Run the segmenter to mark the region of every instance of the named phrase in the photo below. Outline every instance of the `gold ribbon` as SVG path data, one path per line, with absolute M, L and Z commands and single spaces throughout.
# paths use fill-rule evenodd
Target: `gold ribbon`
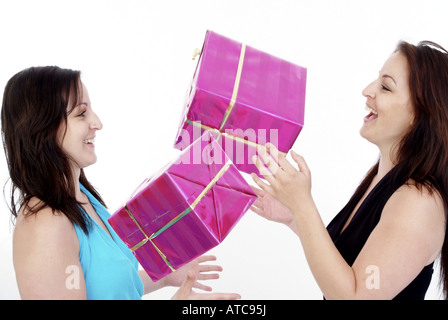
M 171 264 L 168 259 L 154 242 L 155 238 L 181 219 L 189 213 L 195 209 L 195 208 L 207 193 L 216 183 L 224 174 L 232 164 L 230 158 L 225 164 L 199 195 L 195 200 L 189 207 L 179 214 L 166 224 L 156 231 L 149 236 L 146 233 L 140 224 L 135 218 L 125 203 L 124 207 L 130 217 L 140 230 L 143 234 L 145 238 L 131 248 L 131 252 L 135 251 L 144 245 L 149 241 L 161 257 L 172 271 L 175 271 L 174 267 Z
M 197 56 L 198 56 L 202 53 L 201 52 L 198 48 L 195 48 L 195 49 L 192 56 L 192 60 L 195 60 Z
M 222 122 L 220 126 L 219 131 L 221 131 L 225 124 L 229 116 L 235 105 L 239 87 L 242 71 L 244 60 L 246 45 L 242 43 L 238 65 L 237 71 L 235 79 L 234 86 L 230 102 L 226 111 L 223 118 Z
M 196 121 L 192 121 L 188 119 L 185 119 L 187 123 L 200 128 L 204 130 L 207 130 L 218 135 L 221 135 L 252 147 L 257 148 L 258 146 L 263 147 L 265 147 L 262 145 L 257 143 L 225 132 L 219 131 L 218 129 L 208 126 Z M 280 151 L 278 151 L 278 153 L 286 157 L 287 153 Z
M 240 83 L 246 48 L 246 44 L 242 44 L 238 65 L 237 72 L 235 77 L 234 86 L 230 102 L 225 112 L 219 129 L 214 128 L 203 124 L 197 121 L 192 121 L 187 118 L 184 120 L 188 123 L 192 125 L 212 132 L 234 140 L 252 147 L 256 148 L 261 145 L 255 142 L 248 140 L 242 138 L 222 131 L 224 126 L 228 119 L 235 105 Z M 195 48 L 193 59 L 201 52 Z M 280 154 L 286 156 L 286 153 L 279 151 Z

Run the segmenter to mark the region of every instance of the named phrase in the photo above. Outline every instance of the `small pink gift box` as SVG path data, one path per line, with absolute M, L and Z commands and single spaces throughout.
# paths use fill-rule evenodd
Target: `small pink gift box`
M 252 156 L 256 154 L 256 146 L 272 142 L 282 153 L 287 153 L 294 143 L 303 127 L 307 69 L 225 37 L 208 30 L 185 104 L 184 112 L 174 146 L 182 151 L 186 147 L 207 129 L 219 134 L 217 140 L 239 170 L 249 173 L 258 171 L 252 161 Z
M 109 218 L 109 223 L 134 254 L 153 281 L 158 280 L 221 243 L 257 198 L 254 192 L 210 133 L 207 132 L 183 151 L 177 160 L 169 164 L 152 178 L 144 181 L 137 189 L 126 203 Z

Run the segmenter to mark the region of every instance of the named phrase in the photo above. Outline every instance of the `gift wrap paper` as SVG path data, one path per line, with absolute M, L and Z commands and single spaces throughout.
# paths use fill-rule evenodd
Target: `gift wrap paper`
M 307 69 L 228 38 L 211 31 L 207 31 L 191 85 L 186 98 L 184 109 L 174 147 L 183 150 L 206 129 L 222 135 L 217 135 L 217 140 L 239 170 L 249 173 L 258 171 L 252 161 L 252 157 L 256 152 L 256 146 L 271 142 L 285 155 L 293 145 L 303 127 Z
M 221 243 L 228 234 L 256 199 L 256 195 L 226 154 L 210 133 L 208 131 L 181 153 L 180 157 L 160 170 L 155 176 L 143 182 L 124 205 L 111 216 L 109 222 L 120 237 L 133 252 L 137 259 L 154 282 L 158 280 Z

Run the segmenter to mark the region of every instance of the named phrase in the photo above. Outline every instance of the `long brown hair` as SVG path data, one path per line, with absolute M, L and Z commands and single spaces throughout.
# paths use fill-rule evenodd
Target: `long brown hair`
M 448 222 L 448 52 L 435 42 L 423 41 L 416 46 L 401 40 L 395 49 L 406 57 L 409 69 L 409 82 L 415 117 L 412 125 L 409 131 L 395 147 L 395 166 L 391 171 L 393 182 L 404 177 L 404 181 L 414 180 L 419 189 L 426 188 L 430 193 L 437 192 L 443 200 L 445 213 L 445 221 Z M 444 298 L 448 299 L 448 244 L 447 223 L 445 223 L 445 237 L 440 257 L 440 283 L 443 288 Z M 355 192 L 352 199 L 360 199 L 367 189 L 378 170 L 378 162 L 370 170 Z
M 21 207 L 25 206 L 27 214 L 34 214 L 45 207 L 49 207 L 55 212 L 60 212 L 66 215 L 71 222 L 78 225 L 87 233 L 89 224 L 75 196 L 74 181 L 70 167 L 70 161 L 58 142 L 58 128 L 67 122 L 67 115 L 78 104 L 78 100 L 82 95 L 82 88 L 79 71 L 64 69 L 54 66 L 28 68 L 14 75 L 8 82 L 4 91 L 1 114 L 2 138 L 11 182 L 10 199 L 10 208 L 12 215 L 16 217 Z M 86 177 L 82 169 L 79 181 L 104 205 L 103 201 Z M 33 197 L 39 200 L 36 205 L 30 206 L 30 201 Z

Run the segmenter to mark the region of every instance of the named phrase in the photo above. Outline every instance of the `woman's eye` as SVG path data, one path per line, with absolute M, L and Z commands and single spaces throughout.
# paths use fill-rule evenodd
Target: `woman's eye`
M 390 92 L 391 90 L 389 88 L 382 84 L 381 87 L 384 91 L 386 91 Z
M 86 112 L 87 111 L 83 111 L 76 116 L 78 117 L 84 117 Z

